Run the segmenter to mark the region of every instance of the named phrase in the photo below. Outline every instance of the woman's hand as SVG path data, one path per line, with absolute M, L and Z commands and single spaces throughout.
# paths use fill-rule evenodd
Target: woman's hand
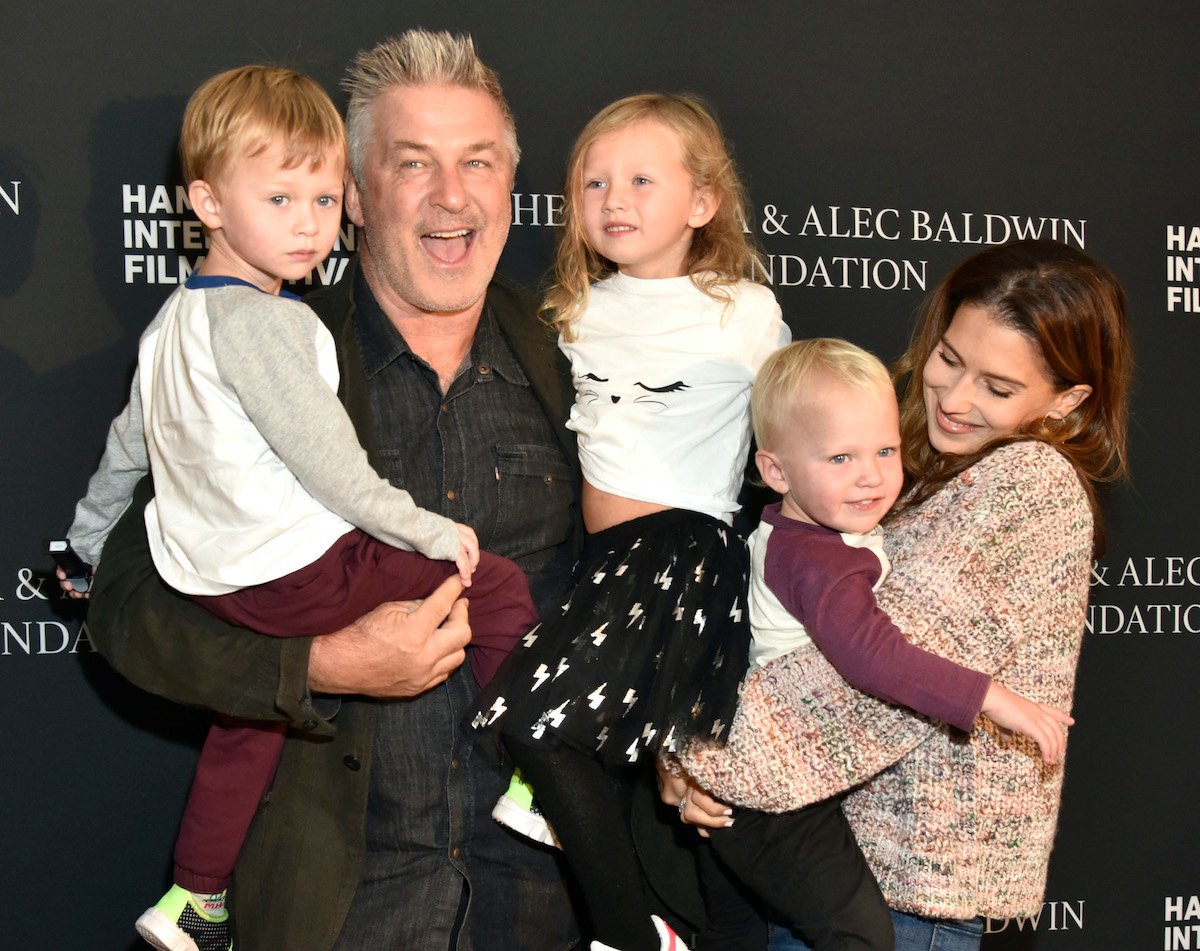
M 1000 727 L 1028 736 L 1037 743 L 1044 762 L 1050 765 L 1059 762 L 1065 750 L 1066 728 L 1075 724 L 1073 717 L 1049 705 L 1030 701 L 994 681 L 989 685 L 981 711 Z
M 699 836 L 709 838 L 709 828 L 726 828 L 733 825 L 732 808 L 714 797 L 696 783 L 673 759 L 668 763 L 661 758 L 656 758 L 659 788 L 662 801 L 678 810 L 681 823 L 696 825 Z

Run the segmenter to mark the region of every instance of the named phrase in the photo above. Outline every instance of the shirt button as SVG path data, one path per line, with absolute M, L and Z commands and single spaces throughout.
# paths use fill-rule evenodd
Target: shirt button
M 451 760 L 450 765 L 452 769 L 457 769 L 460 767 L 460 763 L 459 759 L 455 758 Z
M 361 764 L 357 757 L 351 754 L 347 754 L 343 759 L 343 762 L 347 769 L 355 772 L 361 770 Z
M 478 368 L 478 373 L 483 376 L 488 376 L 491 372 L 491 368 L 487 365 L 480 365 Z
M 462 854 L 462 848 L 455 846 L 451 851 L 451 856 L 455 859 L 460 859 Z
M 457 498 L 456 492 L 452 489 L 447 491 L 446 495 L 447 499 L 452 501 Z
M 448 413 L 449 409 L 448 405 L 443 403 L 440 407 L 440 411 L 443 413 Z
M 553 483 L 554 479 L 555 478 L 551 475 L 548 474 L 544 476 L 544 483 L 549 484 Z

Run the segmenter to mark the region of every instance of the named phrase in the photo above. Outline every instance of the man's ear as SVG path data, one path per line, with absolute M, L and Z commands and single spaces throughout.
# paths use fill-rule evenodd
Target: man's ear
M 362 228 L 364 224 L 362 209 L 362 196 L 356 181 L 348 169 L 344 181 L 344 188 L 343 203 L 346 214 L 350 221 L 358 228 Z
M 689 226 L 695 229 L 702 227 L 710 222 L 715 215 L 720 205 L 720 201 L 709 188 L 695 190 L 692 212 L 688 220 Z
M 1087 399 L 1092 394 L 1092 387 L 1086 384 L 1078 384 L 1057 396 L 1051 409 L 1046 415 L 1053 419 L 1061 420 L 1067 417 Z
M 188 196 L 193 210 L 205 228 L 210 232 L 221 228 L 220 203 L 215 191 L 211 185 L 203 180 L 198 179 L 191 182 L 188 187 Z
M 778 457 L 772 452 L 760 449 L 755 452 L 755 462 L 764 483 L 775 492 L 781 495 L 786 495 L 789 489 L 788 484 Z

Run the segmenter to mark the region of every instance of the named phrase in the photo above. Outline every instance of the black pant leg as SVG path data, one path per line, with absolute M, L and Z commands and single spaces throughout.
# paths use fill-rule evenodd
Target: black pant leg
M 720 859 L 755 894 L 804 935 L 816 951 L 893 951 L 894 941 L 889 909 L 840 808 L 840 800 L 833 799 L 791 813 L 771 814 L 748 810 L 736 810 L 732 828 L 712 830 L 711 841 Z
M 764 951 L 768 942 L 767 924 L 756 899 L 725 865 L 708 842 L 703 842 L 697 853 L 697 857 L 706 915 L 698 941 L 699 951 Z
M 595 758 L 567 746 L 540 746 L 509 741 L 506 745 L 511 756 L 534 791 L 539 806 L 558 837 L 566 859 L 582 891 L 594 938 L 620 951 L 651 951 L 660 945 L 651 921 L 651 911 L 630 828 L 630 802 L 634 770 L 609 770 Z

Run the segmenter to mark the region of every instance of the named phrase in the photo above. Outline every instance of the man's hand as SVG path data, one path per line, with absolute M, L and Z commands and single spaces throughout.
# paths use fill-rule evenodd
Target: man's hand
M 464 662 L 466 647 L 471 638 L 466 601 L 459 598 L 463 588 L 459 576 L 448 577 L 424 602 L 391 602 L 383 604 L 350 625 L 334 633 L 314 637 L 310 653 L 308 680 L 311 691 L 334 694 L 353 694 L 392 699 L 415 697 L 443 681 Z

